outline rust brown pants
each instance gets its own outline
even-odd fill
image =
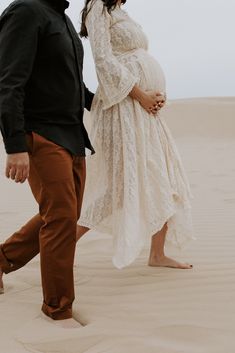
[[[74,298],[74,284],[73,271],[74,257],[76,242],[76,226],[80,213],[84,188],[86,171],[85,164],[85,158],[73,156],[63,148],[34,133],[27,135],[29,147],[30,163],[30,170],[29,183],[33,194],[39,205],[39,213],[18,231],[11,236],[5,243],[0,246],[0,266],[5,274],[16,270],[22,267],[40,252],[42,285],[44,302],[43,303],[42,309],[45,314],[56,320],[72,318],[72,305]]]

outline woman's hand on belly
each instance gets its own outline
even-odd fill
[[[130,97],[137,100],[141,105],[149,114],[156,115],[159,110],[164,106],[166,100],[166,96],[160,92],[158,91],[144,91],[140,89],[136,84],[130,93]]]
[[[158,106],[158,110],[159,110],[165,106],[167,98],[165,93],[157,92]]]

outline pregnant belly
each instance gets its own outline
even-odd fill
[[[160,65],[155,58],[148,54],[148,52],[143,49],[138,49],[131,54],[121,58],[121,60],[126,67],[132,72],[134,76],[139,78],[138,85],[144,90],[158,90],[164,93],[166,92],[166,85],[165,76],[163,71]]]

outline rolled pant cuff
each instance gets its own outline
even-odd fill
[[[49,317],[54,320],[63,320],[72,318],[72,308],[69,308],[63,311],[61,309],[61,311],[55,308],[50,307],[43,303],[42,308],[42,312]]]
[[[13,267],[14,267],[12,263],[8,261],[6,257],[5,256],[4,252],[2,248],[2,245],[0,245],[0,266],[3,272],[6,274],[13,271]]]

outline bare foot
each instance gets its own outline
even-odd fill
[[[193,267],[193,265],[186,263],[182,263],[178,262],[173,259],[169,258],[165,256],[163,256],[159,258],[155,257],[150,258],[148,265],[152,267],[167,267],[181,269],[192,269]]]
[[[3,294],[4,292],[4,291],[3,278],[2,280],[3,274],[1,267],[0,270],[0,294]]]
[[[79,322],[72,318],[68,319],[60,320],[54,320],[49,317],[43,313],[42,314],[42,318],[48,322],[57,326],[61,328],[70,329],[76,328],[80,328],[83,327]]]

